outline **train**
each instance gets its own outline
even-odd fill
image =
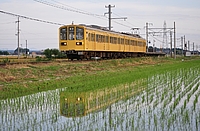
[[[136,34],[126,33],[122,32],[110,31],[107,28],[95,25],[82,25],[84,24],[76,25],[73,24],[69,25],[64,25],[59,28],[59,50],[67,55],[67,58],[72,60],[75,59],[79,60],[86,59],[105,59],[122,58],[138,56],[142,56],[146,55],[146,51],[147,47],[146,40],[140,36]]]

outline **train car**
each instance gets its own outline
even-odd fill
[[[146,51],[146,40],[137,35],[125,33],[116,32],[107,30],[108,29],[99,26],[91,25],[90,26],[84,25],[75,25],[71,24],[73,25],[65,25],[60,27],[59,30],[59,47],[60,51],[66,53],[68,58],[72,60],[75,59],[81,59],[102,58],[121,58],[144,55]]]

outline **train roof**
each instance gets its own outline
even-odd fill
[[[125,32],[119,32],[111,30],[111,31],[108,30],[107,27],[104,27],[96,25],[88,25],[80,24],[80,26],[84,26],[89,28],[96,29],[100,30],[105,31],[111,32],[119,34],[131,36],[139,38],[143,38],[141,36],[137,34],[133,34]]]

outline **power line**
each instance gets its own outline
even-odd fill
[[[1,24],[11,24],[16,22],[6,22],[4,23],[0,23]]]
[[[82,14],[96,17],[106,17],[104,15],[100,15],[86,12],[82,11],[79,9],[77,9],[73,7],[72,6],[70,7],[75,9],[66,8],[66,7],[54,4],[47,1],[41,0],[32,0],[38,2],[42,4],[43,4],[57,8],[69,11]],[[59,3],[61,2],[56,2]],[[65,5],[68,6],[70,5]]]
[[[61,5],[67,6],[68,7],[73,8],[80,11],[81,12],[85,12],[89,14],[93,14],[86,11],[76,8],[72,6],[68,5],[64,3],[59,2],[54,0],[50,0]],[[102,15],[94,14],[94,15],[102,17],[105,17]],[[40,0],[40,1],[41,1],[42,0]]]
[[[124,21],[127,23],[132,26],[134,26],[130,28],[136,27],[138,26],[136,26],[131,23],[127,21]],[[115,13],[112,13],[118,16],[118,17],[122,17],[121,16]],[[128,27],[131,27],[127,25],[125,25]]]
[[[2,11],[0,9],[0,13],[1,13],[14,16],[22,18],[31,20],[39,22],[51,24],[56,25],[65,25],[63,24],[57,23],[43,20],[38,19],[29,17],[16,14],[8,12]]]

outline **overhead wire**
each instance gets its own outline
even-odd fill
[[[66,7],[65,6],[69,6],[70,5],[67,5],[53,0],[53,1],[58,3],[61,4],[63,5],[62,6],[56,4],[48,2],[49,1],[41,0],[34,0],[32,1],[38,2],[42,4],[43,4],[53,7],[60,9],[61,9],[73,12],[82,14],[96,17],[106,17],[104,15],[100,15],[96,14],[83,11],[79,9],[77,9],[74,7],[70,6],[72,8],[73,8],[75,9],[71,9]],[[65,5],[64,7],[63,4],[64,5]]]
[[[56,25],[64,25],[64,24],[53,22],[39,19],[35,18],[33,18],[29,17],[16,14],[4,11],[0,10],[0,14],[1,13],[14,16],[26,19],[33,20],[34,21],[46,23]]]
[[[0,23],[1,24],[11,24],[16,22],[6,22],[4,23]]]
[[[127,21],[124,21],[130,25],[136,27],[136,26],[126,20]],[[113,14],[117,15],[115,16],[121,17],[121,16],[113,12]],[[134,27],[130,27],[132,28]]]
[[[84,10],[76,8],[76,7],[71,6],[64,3],[59,2],[55,0],[50,0],[52,1],[59,4],[63,6],[63,5],[71,8],[77,10],[81,12],[84,12],[88,14],[86,15],[93,15],[103,17],[105,16],[101,15],[90,13]],[[40,1],[41,1],[42,0],[40,0]],[[44,1],[45,0],[43,0],[43,1]]]

